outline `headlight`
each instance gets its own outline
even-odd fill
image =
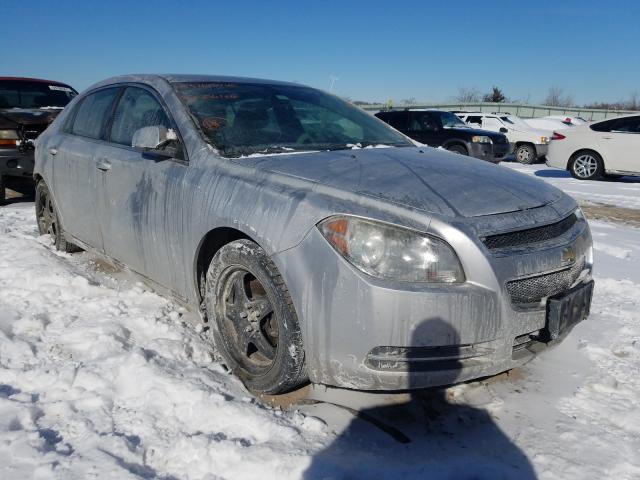
[[[487,136],[473,136],[472,138],[472,142],[475,143],[492,143],[491,138]]]
[[[19,139],[19,137],[16,130],[12,129],[0,129],[0,140],[15,140]]]
[[[540,143],[543,144],[548,144],[550,140],[550,137],[542,136],[544,137],[540,137]]]
[[[575,215],[578,220],[581,220],[586,221],[586,218],[583,212],[579,206],[574,212]]]
[[[457,255],[447,243],[435,237],[403,228],[350,216],[333,216],[319,223],[318,228],[334,249],[359,270],[374,277],[392,279],[405,282],[458,283],[465,281],[464,273]]]

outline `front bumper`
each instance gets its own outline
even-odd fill
[[[25,152],[22,151],[17,148],[13,148],[9,149],[0,149],[0,175],[4,176],[23,177],[31,177],[34,167],[34,155],[33,150]]]
[[[495,144],[497,143],[490,144],[469,142],[467,146],[470,156],[494,163],[500,162],[505,156],[509,154],[510,148],[509,144]]]
[[[386,281],[368,276],[355,269],[336,253],[317,229],[313,228],[299,245],[273,257],[289,288],[302,327],[308,372],[312,382],[364,390],[390,390],[420,388],[450,384],[500,373],[526,362],[547,345],[531,339],[545,327],[546,313],[544,306],[536,308],[520,308],[513,306],[505,287],[506,281],[552,270],[567,249],[567,243],[553,243],[540,250],[522,250],[512,255],[493,255],[477,241],[468,238],[459,245],[450,242],[459,254],[468,280],[463,284],[431,286]],[[591,237],[586,222],[581,222],[568,241],[579,255],[585,256],[591,245]],[[590,266],[579,282],[590,281]]]

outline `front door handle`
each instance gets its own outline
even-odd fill
[[[58,149],[54,147],[49,149],[49,154],[53,155],[53,156],[57,155],[58,151]]]
[[[101,160],[97,162],[97,168],[102,171],[109,171],[111,168],[111,163],[105,160]]]
[[[601,138],[606,139],[612,139],[612,137],[608,136],[604,136]]]

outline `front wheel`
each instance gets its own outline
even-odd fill
[[[527,144],[521,144],[516,148],[515,152],[515,156],[518,162],[524,164],[533,164],[537,158],[536,151],[533,145]]]
[[[307,381],[302,337],[296,313],[288,290],[275,265],[263,249],[250,240],[241,239],[227,244],[216,253],[207,272],[205,296],[206,311],[213,342],[229,370],[236,374],[249,390],[258,394],[280,394],[294,389]]]
[[[455,144],[457,145],[452,145],[447,147],[447,150],[454,153],[464,155],[468,155],[468,151],[467,150],[464,146]]]
[[[569,171],[574,178],[582,180],[593,180],[601,178],[604,173],[604,165],[601,156],[595,152],[591,151],[583,151],[573,155],[569,163]]]

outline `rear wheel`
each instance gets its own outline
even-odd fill
[[[533,164],[537,158],[536,151],[534,146],[530,144],[521,144],[516,147],[515,154],[516,159],[519,163],[526,164]]]
[[[582,151],[574,154],[571,158],[569,164],[569,171],[573,177],[582,180],[592,180],[601,178],[604,173],[604,165],[600,155],[593,151]]]
[[[42,235],[49,234],[56,249],[68,253],[72,253],[80,250],[78,247],[65,239],[64,232],[59,217],[58,213],[48,188],[44,181],[40,180],[37,184],[36,189],[35,208],[36,206],[36,216],[39,233]]]
[[[250,391],[260,394],[279,394],[292,390],[307,381],[301,331],[289,292],[275,265],[260,246],[249,240],[242,239],[227,244],[216,253],[207,272],[205,298],[206,311],[214,344],[229,369],[240,378]]]
[[[451,151],[451,152],[463,155],[468,155],[468,151],[467,150],[464,146],[456,144],[447,147],[447,150]]]

